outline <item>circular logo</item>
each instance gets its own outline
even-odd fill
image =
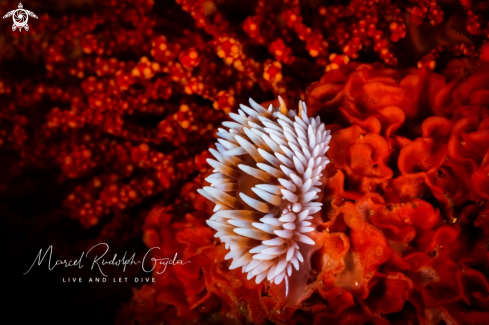
[[[13,31],[17,30],[22,31],[22,29],[26,30],[27,31],[29,30],[28,19],[29,16],[33,17],[37,19],[37,15],[31,11],[24,9],[23,10],[23,5],[19,2],[18,9],[9,11],[8,13],[3,16],[3,19],[7,18],[12,16],[13,21],[12,30]]]
[[[28,15],[25,10],[21,9],[17,9],[14,14],[13,17],[13,21],[15,25],[19,28],[20,28],[24,27],[27,23],[28,19]]]

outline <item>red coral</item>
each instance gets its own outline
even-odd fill
[[[486,204],[488,143],[485,139],[486,121],[484,108],[477,104],[463,103],[455,95],[447,117],[425,116],[439,112],[429,103],[446,90],[446,83],[440,75],[424,70],[416,71],[390,70],[377,65],[347,65],[325,75],[309,92],[310,108],[325,120],[336,120],[345,127],[330,125],[333,132],[329,154],[332,163],[328,166],[323,213],[323,222],[318,228],[324,235],[324,245],[313,257],[313,266],[305,300],[294,306],[281,306],[264,286],[248,282],[239,271],[228,271],[222,257],[225,252],[200,225],[211,213],[210,206],[193,192],[202,178],[189,184],[181,191],[182,198],[192,198],[196,213],[174,221],[174,225],[157,223],[160,230],[146,232],[145,238],[157,238],[147,246],[155,244],[174,251],[177,244],[172,242],[173,236],[184,245],[183,255],[202,271],[199,277],[195,270],[180,270],[176,278],[185,286],[199,291],[191,294],[187,290],[185,307],[202,297],[213,297],[213,307],[223,322],[251,322],[260,324],[269,319],[274,322],[291,324],[332,322],[336,324],[367,323],[379,324],[424,323],[482,324],[489,313],[487,299],[489,284],[484,272],[488,266],[487,243],[489,233]],[[476,72],[453,88],[453,94],[471,94],[478,91],[480,83],[473,81],[481,76]],[[193,321],[211,320],[213,316],[200,313]],[[144,227],[152,227],[150,221],[153,211]],[[174,235],[175,223],[180,229]],[[428,113],[419,107],[431,109]],[[198,250],[202,251],[196,256],[192,254]],[[176,209],[177,204],[166,209]]]
[[[50,4],[40,2],[30,9],[40,14],[27,33],[10,32],[0,39],[0,150],[2,154],[0,184],[7,224],[19,219],[10,199],[18,195],[31,205],[32,198],[55,202],[38,212],[39,222],[50,229],[46,242],[66,244],[63,217],[71,216],[79,227],[73,239],[81,249],[103,240],[118,248],[131,239],[142,237],[154,257],[178,257],[191,263],[153,270],[157,283],[136,288],[132,300],[120,311],[120,323],[207,323],[348,324],[486,324],[489,317],[488,247],[489,231],[489,56],[487,7],[487,2],[413,0],[406,2],[356,0],[321,6],[317,1],[236,1],[178,0],[174,2],[106,1],[76,1],[54,6],[58,14],[50,18]],[[281,306],[266,286],[247,281],[240,271],[230,271],[224,259],[226,252],[205,222],[213,208],[194,191],[203,185],[209,146],[214,140],[216,130],[226,114],[250,97],[266,101],[281,93],[290,105],[304,98],[310,115],[319,115],[332,132],[322,214],[323,247],[313,256],[312,269],[304,301],[294,306]],[[4,11],[19,4],[11,2],[0,5]]]

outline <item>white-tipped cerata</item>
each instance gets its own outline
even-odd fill
[[[329,161],[325,154],[329,148],[330,134],[318,117],[314,118],[308,117],[305,102],[299,102],[298,112],[287,109],[284,101],[279,97],[280,106],[267,109],[250,99],[251,108],[240,104],[240,115],[229,114],[234,121],[222,123],[229,129],[219,128],[217,150],[210,150],[216,160],[208,159],[208,163],[213,167],[215,173],[206,179],[211,185],[198,191],[216,205],[215,213],[207,223],[219,233],[215,235],[231,249],[225,259],[232,259],[231,268],[242,267],[242,271],[247,273],[249,279],[254,277],[257,284],[264,280],[277,285],[285,283],[285,296],[290,294],[294,272],[300,272],[301,268],[310,269],[310,262],[311,250],[317,236],[316,226],[319,222],[314,222],[313,215],[321,209],[321,203],[315,202],[322,187],[321,179],[322,173]]]

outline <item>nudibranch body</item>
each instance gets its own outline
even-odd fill
[[[239,114],[229,113],[234,122],[222,122],[229,130],[219,128],[217,150],[209,149],[216,159],[206,160],[215,170],[206,180],[212,185],[199,190],[200,194],[216,204],[213,215],[206,223],[217,231],[214,237],[219,237],[229,251],[225,259],[233,259],[229,269],[241,267],[249,279],[255,277],[256,284],[268,279],[276,296],[285,303],[296,303],[305,290],[310,271],[310,257],[322,244],[322,237],[315,227],[322,221],[318,213],[322,206],[320,202],[323,172],[329,160],[326,156],[331,135],[319,118],[308,118],[305,103],[299,101],[299,111],[288,110],[283,100],[279,97],[280,106],[275,108],[271,104],[268,110],[250,99],[250,107],[240,105]]]

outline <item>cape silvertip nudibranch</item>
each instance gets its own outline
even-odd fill
[[[330,160],[326,156],[331,135],[319,118],[308,117],[305,103],[300,100],[298,111],[288,110],[283,99],[279,96],[280,107],[269,106],[267,110],[250,98],[250,107],[240,105],[239,114],[229,113],[234,122],[228,121],[221,123],[230,130],[219,128],[217,149],[209,149],[215,159],[206,160],[214,169],[214,173],[205,179],[212,185],[198,190],[200,194],[216,204],[213,215],[206,223],[217,231],[214,237],[219,237],[229,251],[225,259],[233,259],[229,269],[241,268],[249,279],[255,277],[256,284],[268,279],[274,294],[284,303],[293,304],[298,302],[304,292],[310,272],[310,259],[313,253],[322,246],[322,235],[315,228],[322,221],[318,213],[321,209],[323,171]]]

